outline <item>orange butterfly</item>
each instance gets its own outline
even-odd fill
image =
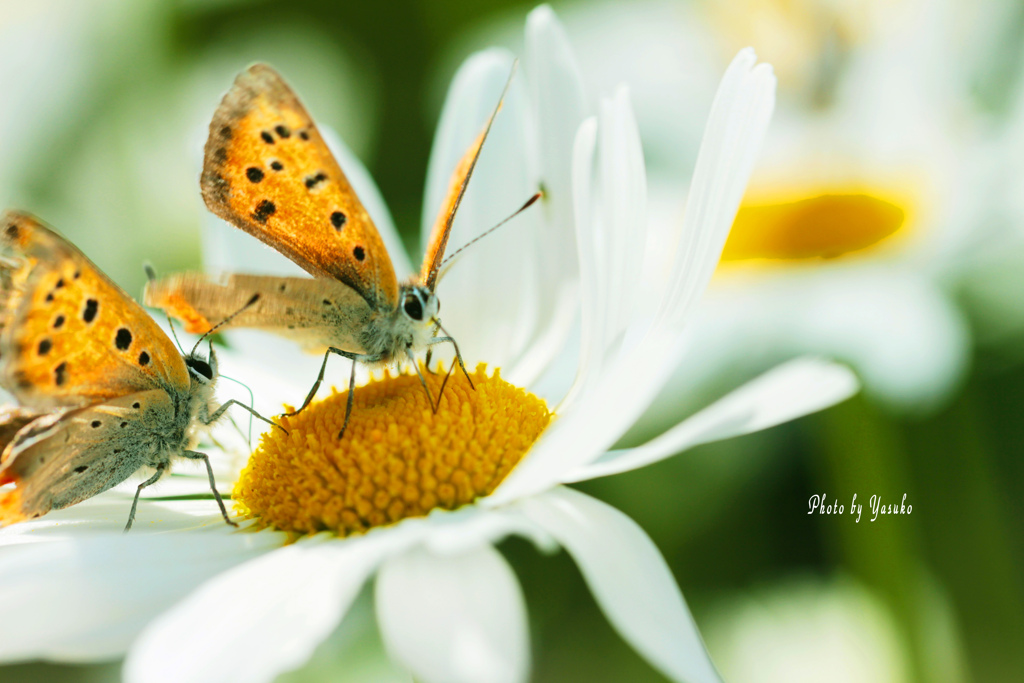
[[[198,431],[216,421],[232,404],[250,408],[232,399],[215,409],[213,391],[219,372],[211,344],[207,359],[193,351],[183,356],[147,313],[69,242],[27,214],[8,211],[0,219],[0,383],[22,406],[0,409],[0,485],[15,483],[14,489],[0,489],[0,525],[26,520],[78,503],[123,482],[143,467],[155,468],[155,473],[138,486],[125,530],[131,529],[141,491],[154,483],[167,471],[174,455],[205,462],[215,498],[227,523],[233,524],[216,489],[208,455],[194,451]]]
[[[400,285],[379,233],[301,102],[279,75],[268,66],[258,63],[239,75],[214,114],[206,146],[200,189],[209,210],[283,253],[316,279],[232,274],[219,281],[199,273],[184,273],[147,286],[145,301],[184,321],[189,332],[206,332],[210,320],[221,317],[257,292],[261,301],[234,320],[234,325],[267,330],[298,341],[308,350],[325,352],[319,376],[295,415],[309,404],[321,383],[331,353],[353,360],[343,435],[350,417],[355,379],[355,361],[370,363],[410,362],[430,395],[414,355],[417,350],[442,342],[452,343],[460,366],[466,372],[456,343],[441,327],[436,289],[451,225],[500,103],[455,169],[446,201],[438,214],[419,276]],[[520,212],[540,195],[525,203]]]

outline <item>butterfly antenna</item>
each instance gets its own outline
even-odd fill
[[[440,265],[439,269],[443,269],[457,256],[466,249],[475,243],[497,230],[534,204],[537,200],[541,199],[544,195],[543,191],[539,191],[532,196],[517,210],[496,225],[482,233],[462,246],[447,257]]]
[[[184,351],[182,346],[176,334],[176,331],[173,324],[173,320],[170,314],[165,312],[167,317],[168,325],[173,337],[175,342],[178,347],[180,352],[184,355]]]
[[[212,327],[197,340],[189,355],[193,355],[200,344],[208,337],[218,329],[227,324],[237,316],[256,303],[260,299],[260,294],[256,292],[244,305]]]
[[[180,351],[184,356],[184,351],[179,339],[178,339],[171,315],[165,311],[170,331],[175,342]],[[144,271],[149,282],[154,282],[157,277],[154,268],[150,263],[147,262],[143,264]]]

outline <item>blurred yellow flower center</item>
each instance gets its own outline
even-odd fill
[[[897,232],[906,222],[906,210],[895,203],[867,193],[824,193],[813,196],[784,201],[744,204],[739,210],[723,252],[722,260],[834,258],[843,254],[867,248]]]
[[[335,393],[291,418],[281,418],[288,435],[276,429],[266,431],[232,493],[238,513],[258,518],[262,524],[289,532],[312,533],[326,530],[345,535],[428,513],[435,508],[453,509],[490,494],[522,458],[552,419],[544,401],[502,379],[497,369],[490,377],[482,363],[472,375],[475,391],[457,367],[448,380],[436,415],[432,411],[426,394],[416,375],[389,376],[356,389],[352,414],[343,438],[337,439],[345,418],[347,393]],[[439,395],[444,374],[424,373],[433,397]]]

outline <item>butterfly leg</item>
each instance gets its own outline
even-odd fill
[[[454,363],[449,365],[448,369],[442,382],[438,397],[438,408],[440,405],[440,401],[443,396],[443,392],[450,377],[454,368]]]
[[[229,525],[237,527],[237,523],[230,519],[222,498],[216,487],[214,476],[209,458],[206,454],[187,450],[181,453],[182,457],[195,460],[201,460],[205,463],[211,488],[222,515],[224,519]]]
[[[441,343],[450,342],[454,348],[457,361],[468,381],[472,389],[475,390],[475,386],[466,368],[459,348],[456,341],[451,336],[445,336],[443,337],[433,337],[428,343],[429,345],[433,345]]]
[[[407,348],[406,351],[407,356],[413,366],[426,393],[433,413],[436,414],[439,404],[439,400],[436,405],[432,396],[414,355],[411,350]]]
[[[160,465],[156,467],[156,472],[148,479],[138,485],[137,490],[131,508],[128,521],[123,533],[128,533],[132,527],[136,513],[137,506],[141,492],[145,488],[157,482],[164,473],[166,469],[166,465]]]
[[[346,405],[346,410],[344,422],[338,436],[339,441],[342,439],[349,423],[353,407],[354,399],[356,359],[352,357],[351,362],[351,370],[349,386]]]
[[[426,351],[425,362],[425,366],[428,372],[431,372],[431,374],[435,374],[431,367],[431,363],[433,350],[429,345]],[[440,329],[440,324],[441,323],[437,322],[432,333],[432,337],[436,337]],[[442,393],[443,391],[443,385],[442,387]]]
[[[344,422],[338,436],[339,441],[343,437],[350,419],[353,407],[355,382],[356,361],[361,360],[372,363],[381,360],[381,356],[362,356],[348,352],[341,351],[332,347],[330,351],[350,359],[352,363],[348,393],[346,407],[346,413]]]
[[[236,405],[246,410],[255,417],[281,430],[286,434],[288,434],[286,429],[260,414],[249,406],[234,399],[230,399],[219,407],[209,418],[205,423],[208,425],[219,419],[230,406]]]
[[[283,413],[282,416],[287,417],[292,417],[296,415],[306,408],[312,400],[320,386],[324,378],[327,361],[331,354],[335,353],[342,356],[352,358],[354,364],[355,355],[340,350],[333,347],[329,347],[325,355],[317,378],[302,404],[297,410],[291,412]]]

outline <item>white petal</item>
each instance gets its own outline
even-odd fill
[[[583,467],[570,474],[565,481],[580,481],[627,471],[648,465],[697,445],[762,430],[823,409],[848,398],[860,388],[856,377],[847,367],[816,358],[800,358],[782,365],[741,387],[644,445],[618,453],[610,453],[597,462]]]
[[[545,432],[524,459],[481,505],[497,506],[544,490],[560,482],[566,474],[597,459],[620,438],[645,410],[669,376],[667,369],[675,366],[682,350],[678,340],[665,334],[650,334],[642,344],[643,351],[630,358],[622,358],[590,388],[580,394],[573,404]]]
[[[562,412],[572,404],[579,393],[587,390],[590,383],[599,375],[604,360],[601,333],[605,326],[606,306],[600,296],[602,275],[598,259],[599,247],[593,207],[595,160],[599,120],[595,116],[582,122],[575,136],[572,176],[573,184],[574,216],[579,254],[581,314],[580,319],[580,356],[574,383],[558,408]]]
[[[576,271],[575,234],[573,228],[573,147],[577,131],[586,115],[583,83],[576,58],[564,30],[550,6],[542,5],[528,15],[525,34],[524,70],[528,84],[538,149],[539,175],[546,191],[543,206],[547,228],[542,236],[544,248],[539,255],[549,288],[566,276],[573,277]]]
[[[525,605],[519,584],[504,558],[488,544],[461,554],[440,556],[420,547],[382,564],[377,578],[376,593],[378,620],[386,646],[392,657],[408,667],[416,680],[426,683],[525,683],[529,672],[529,647]]]
[[[547,533],[527,518],[517,509],[506,507],[495,510],[490,510],[475,506],[466,506],[455,511],[435,510],[425,518],[405,520],[402,524],[403,532],[407,533],[431,552],[438,555],[458,555],[475,549],[483,544],[495,545],[510,536],[521,536],[531,541],[542,552],[554,552],[558,547]]]
[[[602,100],[599,124],[588,118],[577,131],[573,165],[573,187],[583,300],[581,361],[576,383],[559,408],[564,412],[598,374],[607,361],[623,344],[628,323],[635,313],[646,240],[646,180],[641,143],[625,87],[618,90],[614,98]],[[596,202],[592,202],[593,162],[595,143],[599,153],[599,191]]]
[[[660,322],[679,329],[704,291],[716,266],[748,181],[774,107],[776,80],[768,64],[757,65],[754,50],[748,47],[739,53],[727,70],[713,102],[697,161],[684,215],[682,233],[669,288],[659,314]]]
[[[672,680],[688,683],[711,683],[719,680],[681,593],[665,561],[652,541],[633,520],[609,505],[571,489],[560,488],[523,501],[523,508],[526,514],[548,530],[575,560],[600,607],[618,633],[655,667]]]
[[[607,327],[602,334],[607,345],[603,353],[612,353],[620,345],[627,326],[637,306],[636,300],[644,257],[647,225],[646,210],[647,185],[642,146],[627,89],[620,86],[613,98],[602,101],[600,109],[599,145],[602,207],[600,213],[604,237],[603,282],[610,287],[604,300],[608,310]]]
[[[64,509],[53,511],[41,518],[18,523],[0,529],[0,547],[30,543],[72,540],[86,533],[121,533],[127,521],[134,493],[113,490]],[[233,529],[225,524],[216,504],[212,499],[164,501],[140,498],[134,525],[131,532],[132,536],[173,533],[184,531],[229,531]]]
[[[295,668],[305,662],[319,643],[333,631],[387,547],[385,533],[342,541],[317,539],[288,546],[210,580],[147,627],[131,649],[124,666],[124,680],[128,683],[245,681],[251,683],[273,680],[278,674]]]
[[[531,12],[527,19],[523,69],[529,92],[532,115],[529,128],[536,151],[536,172],[546,194],[537,208],[544,222],[533,258],[539,269],[540,293],[539,333],[534,343],[506,376],[521,386],[528,386],[538,379],[555,361],[572,331],[575,317],[571,312],[577,305],[578,258],[574,223],[573,174],[574,167],[573,152],[576,133],[586,114],[583,84],[576,58],[560,23],[549,6],[542,5]]]
[[[487,501],[496,505],[543,489],[560,480],[562,475],[597,458],[629,428],[671,376],[683,350],[679,337],[687,317],[710,279],[737,209],[774,104],[775,79],[768,65],[755,65],[756,57],[750,49],[741,52],[726,72],[712,108],[687,207],[672,280],[655,321],[641,341],[617,358],[593,386],[585,391]]]
[[[226,528],[198,533],[142,534],[136,533],[65,538],[61,543],[38,543],[5,549],[0,557],[0,600],[3,616],[0,620],[0,660],[12,661],[41,658],[65,661],[93,661],[121,657],[145,625],[204,581],[225,570],[281,545],[285,540],[281,534],[228,532]],[[126,507],[119,516],[119,526],[123,526]]]

